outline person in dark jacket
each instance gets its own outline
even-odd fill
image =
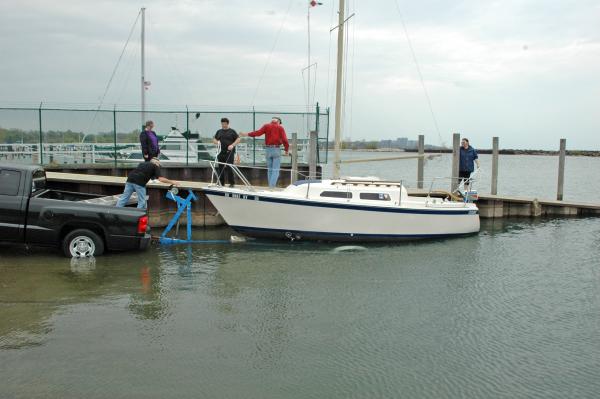
[[[155,132],[153,131],[154,125],[153,121],[150,120],[145,123],[145,129],[141,132],[139,137],[142,150],[143,158],[147,162],[154,158],[158,158],[160,151],[158,142],[158,138]]]
[[[123,194],[122,194],[117,203],[116,207],[124,207],[127,203],[134,191],[135,193],[136,191],[138,200],[137,207],[139,209],[146,209],[146,184],[152,179],[156,179],[163,183],[179,186],[178,182],[170,180],[161,176],[160,163],[158,159],[154,158],[146,162],[142,162],[133,170],[129,173]]]
[[[474,162],[477,166],[478,170],[480,166],[477,151],[472,147],[471,147],[467,138],[463,138],[461,141],[460,155],[459,168],[459,185],[463,180],[464,182],[465,191],[469,191],[470,182],[469,178],[474,171]]]
[[[228,118],[221,118],[221,128],[217,131],[213,139],[214,144],[220,144],[220,151],[217,157],[219,163],[218,166],[218,170],[220,185],[225,186],[225,176],[231,188],[234,187],[234,177],[232,169],[224,164],[233,164],[235,159],[235,147],[240,142],[240,138],[236,131],[230,128]]]

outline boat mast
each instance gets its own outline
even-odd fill
[[[336,97],[335,120],[335,132],[334,155],[334,162],[333,179],[339,179],[340,175],[341,126],[342,120],[342,89],[343,57],[344,24],[345,24],[344,14],[345,8],[345,0],[339,0],[338,23],[337,63],[336,84]]]
[[[145,110],[146,106],[145,95],[146,84],[145,79],[145,8],[141,8],[141,122],[142,130],[145,123]]]

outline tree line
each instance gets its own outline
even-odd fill
[[[114,132],[101,132],[86,135],[82,132],[73,131],[69,129],[64,131],[52,130],[42,132],[43,143],[113,143],[114,139]],[[12,144],[21,143],[32,144],[39,143],[40,137],[39,131],[33,130],[26,130],[11,128],[8,129],[0,127],[0,143],[5,144]],[[126,133],[117,132],[117,142],[130,143],[139,141],[139,129]]]

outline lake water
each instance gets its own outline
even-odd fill
[[[90,261],[70,261],[52,250],[0,248],[0,398],[504,398],[598,398],[600,388],[600,222],[598,218],[482,220],[481,234],[463,238],[396,244],[373,244],[347,251],[334,244],[251,241],[243,243],[153,247],[144,253],[109,254]],[[556,171],[548,157],[519,158],[501,157],[500,189],[528,190],[526,175],[552,176]],[[597,184],[598,160],[589,158],[568,158],[567,171],[580,179],[574,199],[593,199]],[[233,234],[227,227],[194,231],[195,239],[224,239]],[[415,160],[395,163],[403,175],[414,180],[417,165]],[[449,167],[445,159],[428,162],[426,173],[430,176]],[[541,185],[553,197],[553,182]]]

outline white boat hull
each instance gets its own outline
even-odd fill
[[[478,212],[476,207],[418,209],[418,208],[370,206],[339,202],[326,202],[297,198],[286,198],[265,193],[249,192],[221,187],[205,189],[205,193],[229,226],[238,232],[251,237],[258,237],[339,241],[382,241],[405,240],[465,235],[479,232],[480,225]]]

